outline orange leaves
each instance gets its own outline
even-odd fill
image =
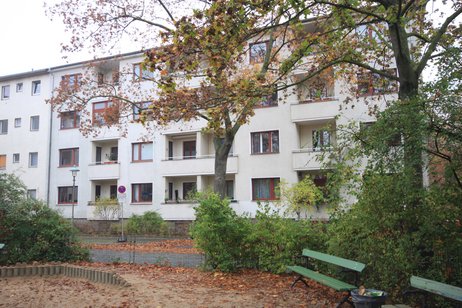
[[[86,247],[93,249],[113,250],[124,251],[130,251],[134,250],[138,252],[166,252],[184,254],[197,254],[201,252],[193,247],[193,240],[184,240],[174,240],[158,241],[143,243],[135,243],[137,244],[129,243],[100,244],[87,244]]]

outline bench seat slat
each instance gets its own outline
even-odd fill
[[[303,249],[303,251],[302,255],[308,257],[319,260],[339,266],[350,269],[355,271],[360,272],[365,268],[365,264],[358,262],[338,257],[315,251],[308,249]]]
[[[412,287],[423,290],[433,293],[441,295],[455,300],[462,301],[462,288],[435,281],[423,278],[416,276],[412,276],[410,280]]]
[[[287,266],[288,269],[301,275],[316,281],[322,284],[330,287],[338,291],[350,291],[357,288],[356,286],[343,282],[334,278],[330,277],[300,266]]]

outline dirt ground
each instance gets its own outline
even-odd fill
[[[309,290],[301,283],[291,290],[290,285],[295,277],[288,275],[276,275],[254,271],[246,271],[235,274],[204,272],[197,269],[165,267],[152,265],[107,264],[86,263],[80,265],[112,271],[118,273],[130,283],[131,287],[121,287],[108,285],[62,276],[40,277],[21,277],[0,279],[0,307],[134,307],[294,307],[333,307],[342,295],[314,283],[309,283]]]

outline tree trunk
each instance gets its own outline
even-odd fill
[[[214,137],[215,157],[215,169],[214,190],[223,200],[226,196],[226,180],[227,162],[229,153],[235,136],[234,133],[227,133],[224,138]]]

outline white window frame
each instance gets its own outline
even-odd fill
[[[10,98],[11,92],[10,85],[4,85],[3,87],[2,85],[1,92],[1,99],[4,100],[8,100]]]
[[[41,91],[41,80],[34,80],[36,81],[32,81],[32,86],[31,93],[33,96],[40,95]]]
[[[23,92],[23,88],[24,86],[23,82],[20,82],[16,84],[16,92],[18,93]]]
[[[6,119],[2,119],[4,120],[0,120],[0,135],[3,134],[8,134],[8,120]]]
[[[22,122],[21,118],[15,118],[14,121],[14,127],[16,128],[21,127]]]
[[[20,161],[20,153],[14,153],[13,156],[13,163],[19,163]]]
[[[38,152],[29,152],[29,168],[37,168],[38,166]],[[32,159],[33,157],[34,156],[36,157],[36,161],[34,165]]]
[[[30,131],[37,131],[39,130],[40,122],[40,118],[37,114],[37,116],[31,116],[30,119]]]

